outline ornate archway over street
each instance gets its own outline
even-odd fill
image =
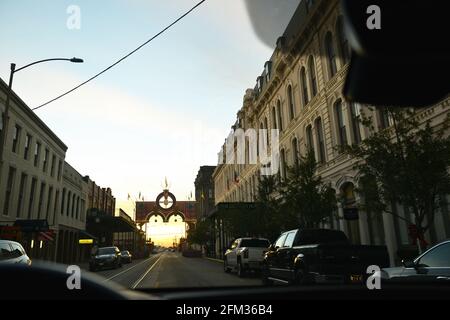
[[[162,217],[163,223],[168,223],[171,217],[175,216],[175,223],[179,215],[183,222],[187,223],[187,229],[196,224],[195,205],[195,201],[177,201],[175,195],[170,192],[168,188],[166,188],[156,197],[155,201],[136,201],[136,223],[142,228],[143,225],[150,222],[153,217]]]

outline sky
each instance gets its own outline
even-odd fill
[[[146,200],[154,200],[161,191],[166,175],[172,191],[179,200],[186,200],[194,188],[194,181],[200,165],[216,165],[217,154],[235,120],[246,89],[254,86],[258,75],[262,72],[265,61],[270,58],[273,49],[260,41],[253,31],[244,3],[239,0],[209,0],[166,33],[108,72],[75,92],[35,112],[60,138],[68,147],[65,159],[83,175],[88,175],[101,187],[111,187],[118,205],[132,216],[132,201],[127,201],[129,193],[134,201],[140,192]],[[0,77],[7,82],[9,75],[9,63],[14,62],[19,67],[37,60],[56,57],[80,57],[86,61],[82,64],[54,62],[37,65],[15,74],[13,90],[32,108],[37,106],[73,87],[109,65],[151,37],[194,5],[198,0],[108,0],[69,0],[0,0],[0,37],[2,44],[0,51]],[[69,29],[66,22],[73,16],[66,11],[73,4],[80,9],[80,29]]]

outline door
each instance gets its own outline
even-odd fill
[[[281,248],[277,252],[277,258],[279,270],[279,277],[284,280],[288,281],[293,280],[294,276],[293,261],[294,260],[292,248],[296,234],[296,230],[287,234],[284,242]]]
[[[280,260],[279,262],[280,254],[280,250],[283,246],[288,233],[284,233],[277,239],[274,245],[275,247],[275,251],[270,252],[269,267],[269,274],[277,278],[280,278],[282,274],[282,270],[280,269],[281,265]]]
[[[231,247],[227,250],[226,255],[227,262],[229,266],[235,267],[237,264],[237,249],[240,241],[236,240],[233,242],[232,241]]]

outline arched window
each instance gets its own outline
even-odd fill
[[[347,137],[346,128],[343,110],[343,105],[341,100],[338,100],[334,105],[335,112],[338,132],[338,136],[339,142],[338,140],[339,145],[347,145]]]
[[[269,144],[269,133],[268,120],[266,116],[264,119],[264,128],[267,129],[267,144]]]
[[[342,63],[344,64],[348,63],[350,59],[351,53],[347,37],[346,36],[344,30],[344,26],[342,17],[339,17],[337,22],[336,29],[337,34],[338,38],[339,48]]]
[[[361,141],[361,120],[360,105],[356,103],[351,103],[350,105],[351,117],[351,121],[353,137],[353,142],[358,145]]]
[[[310,82],[311,94],[313,98],[317,93],[318,89],[317,88],[317,82],[315,66],[314,59],[312,55],[309,59],[308,65]]]
[[[273,129],[277,129],[277,125],[276,110],[274,106],[272,109],[272,127]]]
[[[325,156],[325,144],[323,132],[323,127],[321,118],[320,117],[315,120],[315,125],[317,141],[318,153],[318,161],[319,163],[323,163],[326,161]]]
[[[283,180],[286,178],[286,162],[285,151],[283,148],[280,152],[280,175]]]
[[[299,155],[298,146],[298,142],[297,138],[294,138],[292,141],[292,147],[293,161],[294,165],[298,165],[299,163]]]
[[[289,85],[287,90],[288,100],[289,106],[290,120],[294,119],[295,115],[295,111],[294,98],[293,94],[292,87],[293,86]]]
[[[337,73],[336,54],[333,42],[333,38],[331,32],[326,33],[325,42],[325,47],[327,59],[328,60],[329,72],[330,78],[331,78]]]
[[[306,71],[304,67],[302,67],[300,73],[300,81],[302,98],[303,106],[304,108],[309,102],[309,98],[307,85],[306,76]]]
[[[278,127],[281,132],[283,129],[283,125],[282,118],[283,120],[282,109],[281,102],[279,99],[277,102],[278,121]]]
[[[306,128],[306,146],[308,150],[308,152],[312,151],[313,153],[314,148],[313,141],[312,126],[310,125],[309,124]]]

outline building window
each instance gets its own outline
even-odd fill
[[[49,151],[48,149],[45,149],[43,163],[43,172],[47,172],[48,163]]]
[[[313,137],[312,131],[312,127],[310,124],[306,129],[306,146],[308,150],[309,153],[311,151],[314,152]]]
[[[307,85],[306,78],[306,71],[304,67],[303,66],[300,72],[300,81],[302,97],[303,107],[306,107],[309,102],[309,98]]]
[[[356,103],[351,103],[350,106],[352,125],[353,139],[355,144],[359,144],[361,141],[361,120],[360,109],[360,105]]]
[[[51,168],[50,173],[51,177],[54,177],[55,164],[56,160],[56,156],[54,154],[52,157]]]
[[[339,145],[347,145],[347,139],[346,128],[343,110],[343,105],[341,100],[338,100],[335,104],[336,121],[337,121],[338,134],[339,142],[338,140]]]
[[[59,160],[58,165],[58,175],[57,179],[60,181],[61,180],[62,170],[62,162],[63,161]]]
[[[70,207],[71,197],[71,193],[70,191],[68,192],[67,201],[66,212],[66,216],[69,216],[70,212]]]
[[[16,124],[14,128],[13,141],[12,148],[12,152],[17,153],[17,151],[19,143],[21,131],[21,127],[17,125]]]
[[[342,17],[339,17],[338,21],[337,22],[337,28],[336,26],[339,45],[339,47],[340,53],[343,64],[344,65],[348,63],[350,59],[351,53],[349,43],[344,31],[344,26]]]
[[[393,125],[393,119],[386,108],[378,108],[379,122],[379,129],[385,129]]]
[[[286,162],[285,151],[283,148],[280,153],[280,176],[282,180],[286,179]]]
[[[79,205],[80,199],[78,196],[76,199],[76,205],[75,214],[76,212],[75,216],[78,221],[80,215],[79,212]]]
[[[42,182],[41,185],[39,197],[38,202],[38,219],[40,219],[41,215],[42,208],[44,196],[45,194],[45,190],[46,186],[45,183]]]
[[[269,133],[268,120],[266,116],[264,119],[264,127],[267,131],[266,130],[267,140],[267,144],[269,144]]]
[[[6,216],[10,215],[9,214],[9,206],[11,198],[12,191],[14,184],[15,175],[16,173],[16,169],[12,167],[9,168],[9,169],[5,194],[4,203],[3,214]]]
[[[17,218],[20,218],[24,200],[24,194],[26,186],[27,180],[27,175],[24,173],[22,173],[21,176],[19,188],[18,200],[17,209],[17,215],[16,213]]]
[[[277,129],[277,123],[276,114],[276,110],[274,106],[272,109],[272,127],[273,129]]]
[[[59,192],[61,191],[57,190],[56,189],[55,198],[53,210],[53,225],[55,225],[57,211],[59,198]]]
[[[328,61],[329,71],[330,78],[331,78],[337,73],[336,54],[334,47],[333,40],[333,38],[331,32],[327,32],[325,39],[325,44],[326,56]]]
[[[28,160],[30,145],[31,147],[32,136],[29,134],[27,134],[25,140],[24,155],[24,159],[27,160]]]
[[[317,118],[315,122],[315,126],[317,138],[318,150],[318,158],[319,156],[318,162],[322,164],[325,163],[325,144],[323,132],[323,127],[321,118]]]
[[[313,97],[317,94],[318,90],[317,85],[317,80],[315,66],[314,59],[312,55],[309,59],[308,68],[310,81],[311,93],[312,97]]]
[[[36,190],[37,180],[36,178],[32,178],[31,186],[30,191],[29,203],[28,210],[28,219],[31,219],[32,215],[32,212],[34,205],[35,194]]]
[[[299,163],[299,157],[298,146],[298,142],[297,138],[294,138],[292,141],[292,145],[293,161],[294,165],[296,165],[296,167]]]
[[[280,131],[280,133],[283,129],[283,124],[282,120],[283,118],[281,102],[282,101],[278,100],[277,103],[278,120],[278,127]]]
[[[61,209],[61,210],[60,214],[63,215],[64,215],[65,202],[66,190],[64,187],[62,193]]]
[[[288,98],[289,107],[290,115],[290,119],[293,120],[295,116],[295,108],[293,92],[292,87],[293,86],[289,85],[287,90]]]
[[[48,192],[47,202],[46,213],[46,218],[49,222],[50,214],[50,210],[52,202],[53,191],[53,187],[50,186]]]
[[[75,199],[76,201],[76,196],[74,193],[72,196],[71,212],[71,217],[74,218],[74,212],[76,204]]]
[[[40,152],[41,144],[38,142],[37,141],[35,145],[34,160],[34,166],[37,167],[38,167],[39,162]]]

